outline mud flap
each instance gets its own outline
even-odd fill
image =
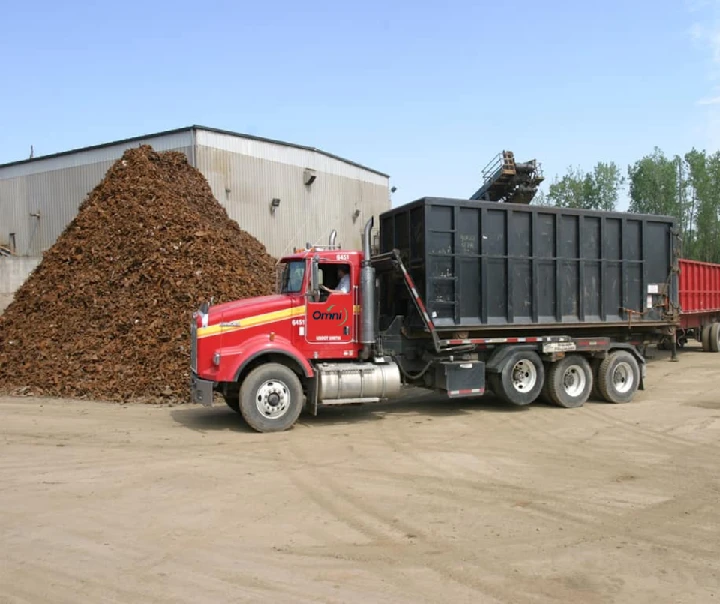
[[[191,376],[191,399],[193,403],[198,403],[207,406],[211,406],[213,402],[214,388],[214,382],[201,379],[194,372]]]

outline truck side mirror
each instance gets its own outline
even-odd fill
[[[320,297],[319,282],[319,258],[317,255],[312,258],[311,263],[310,285],[309,290],[309,294],[314,302],[318,302]]]

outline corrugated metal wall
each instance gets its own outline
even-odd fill
[[[186,132],[129,143],[122,143],[45,159],[40,158],[35,161],[0,167],[0,243],[9,244],[9,233],[14,233],[18,255],[37,256],[50,247],[77,213],[77,209],[86,196],[101,180],[114,161],[118,159],[126,149],[145,143],[150,144],[158,151],[177,150],[189,154],[191,150],[191,132]],[[39,213],[39,218],[30,215]]]
[[[309,242],[314,244],[325,243],[333,227],[338,231],[338,242],[347,248],[360,249],[365,221],[372,215],[377,216],[391,207],[387,177],[313,151],[288,147],[206,131],[197,131],[196,166],[206,177],[216,197],[226,208],[229,214],[241,227],[263,242],[273,256],[279,256]],[[315,169],[316,179],[310,187],[304,184],[305,168]],[[280,205],[273,214],[269,208],[274,197],[280,199]],[[360,215],[354,217],[356,209]]]
[[[265,243],[270,253],[278,256],[306,243],[325,243],[332,228],[338,229],[338,242],[347,248],[360,248],[363,225],[372,214],[376,216],[390,208],[388,177],[316,151],[202,129],[188,130],[126,142],[0,167],[0,243],[9,243],[9,233],[15,233],[18,255],[37,256],[50,247],[76,214],[79,205],[126,149],[144,143],[151,144],[157,151],[176,150],[184,152],[206,177],[216,197],[240,226]],[[311,187],[304,184],[304,168],[315,169],[317,177]],[[280,207],[271,215],[270,204],[273,198],[280,198]],[[40,213],[40,218],[32,217],[31,213]]]

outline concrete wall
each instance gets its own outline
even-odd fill
[[[0,257],[0,294],[13,294],[23,283],[40,262],[41,258],[37,257]]]
[[[388,176],[315,149],[194,127],[187,129],[143,137],[0,166],[0,244],[10,245],[10,233],[14,234],[16,257],[0,269],[0,295],[11,295],[23,282],[45,250],[51,247],[77,213],[79,205],[126,149],[146,143],[158,151],[175,150],[183,152],[207,179],[216,198],[240,226],[264,243],[271,254],[281,256],[306,243],[325,244],[332,229],[338,229],[337,241],[346,248],[361,248],[363,224],[372,215],[376,216],[390,208]],[[312,185],[305,185],[305,169],[315,170],[316,178]],[[269,207],[273,198],[280,198],[280,205],[273,214]]]
[[[0,315],[11,302],[14,294],[40,262],[41,258],[35,257],[0,257]]]
[[[16,254],[23,256],[39,256],[52,245],[75,216],[80,205],[87,195],[102,179],[109,168],[128,149],[144,143],[151,144],[156,151],[177,150],[189,155],[192,151],[190,132],[109,145],[62,155],[35,159],[28,162],[0,166],[0,244],[10,244],[10,232],[15,234]]]

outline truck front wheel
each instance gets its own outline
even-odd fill
[[[259,432],[273,432],[286,430],[292,427],[297,420],[303,407],[303,395],[301,383],[296,374],[286,366],[274,362],[256,367],[244,380],[240,390],[240,411],[243,417],[250,427]]]

